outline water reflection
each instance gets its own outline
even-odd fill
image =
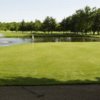
[[[95,38],[97,37],[93,38],[95,37],[34,37],[34,39],[32,38],[7,38],[3,37],[1,38],[0,39],[0,46],[8,46],[18,44],[26,43],[30,43],[34,42],[32,43],[43,42],[87,42],[100,41],[100,38]]]
[[[35,37],[34,40],[34,42],[89,42],[100,41],[100,38],[92,37]]]

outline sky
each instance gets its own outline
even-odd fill
[[[9,22],[16,21],[16,22],[24,20],[27,21],[35,21],[33,20],[38,19],[42,21],[44,20],[46,16],[50,16],[56,18],[58,22],[62,20],[64,18],[71,15],[77,10],[83,8],[88,5],[88,6],[92,7],[96,7],[99,8],[100,6],[100,0],[0,0],[0,22]]]

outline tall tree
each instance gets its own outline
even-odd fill
[[[35,20],[34,25],[35,31],[41,31],[42,24],[40,20]]]
[[[95,34],[96,30],[99,36],[100,33],[100,9],[97,9],[94,14],[94,18],[93,22],[92,29]]]
[[[13,22],[8,24],[10,25],[10,31],[16,31],[17,32],[19,27],[19,23]]]
[[[20,23],[19,27],[19,31],[23,31],[22,32],[26,31],[26,24],[24,20]]]
[[[66,20],[66,18],[65,18],[61,21],[60,26],[60,27],[63,32],[67,30],[66,23],[67,25]]]
[[[35,29],[34,24],[31,20],[31,22],[26,23],[25,28],[26,26],[26,31],[31,31],[32,34],[32,31],[36,30]]]
[[[42,26],[43,31],[48,31],[48,33],[56,30],[56,20],[54,18],[50,17],[45,17],[47,18],[43,21]]]

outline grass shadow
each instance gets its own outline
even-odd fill
[[[95,80],[96,81],[88,80],[72,80],[64,81],[60,81],[53,79],[42,78],[38,78],[24,77],[15,77],[17,78],[14,77],[12,78],[8,79],[10,78],[6,79],[0,79],[0,86],[38,86],[43,85],[41,86],[50,85],[83,85],[87,84],[85,85],[90,84],[100,84],[100,77],[96,77]]]

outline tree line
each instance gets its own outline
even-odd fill
[[[18,22],[2,23],[1,21],[0,26],[0,30],[4,30],[7,31],[5,30],[16,31],[23,31],[21,32],[28,31],[32,31],[30,32],[36,31],[34,32],[41,31],[51,33],[54,31],[60,31],[58,32],[62,31],[66,33],[68,32],[72,32],[78,34],[87,34],[89,33],[94,34],[98,34],[99,36],[100,32],[100,8],[97,9],[96,7],[92,8],[91,8],[88,6],[87,5],[84,9],[80,9],[78,10],[72,15],[63,19],[62,21],[58,23],[55,18],[54,18],[47,16],[43,22],[42,22],[39,20],[35,20],[35,22],[31,21],[32,22],[26,22],[23,20],[22,22]]]

